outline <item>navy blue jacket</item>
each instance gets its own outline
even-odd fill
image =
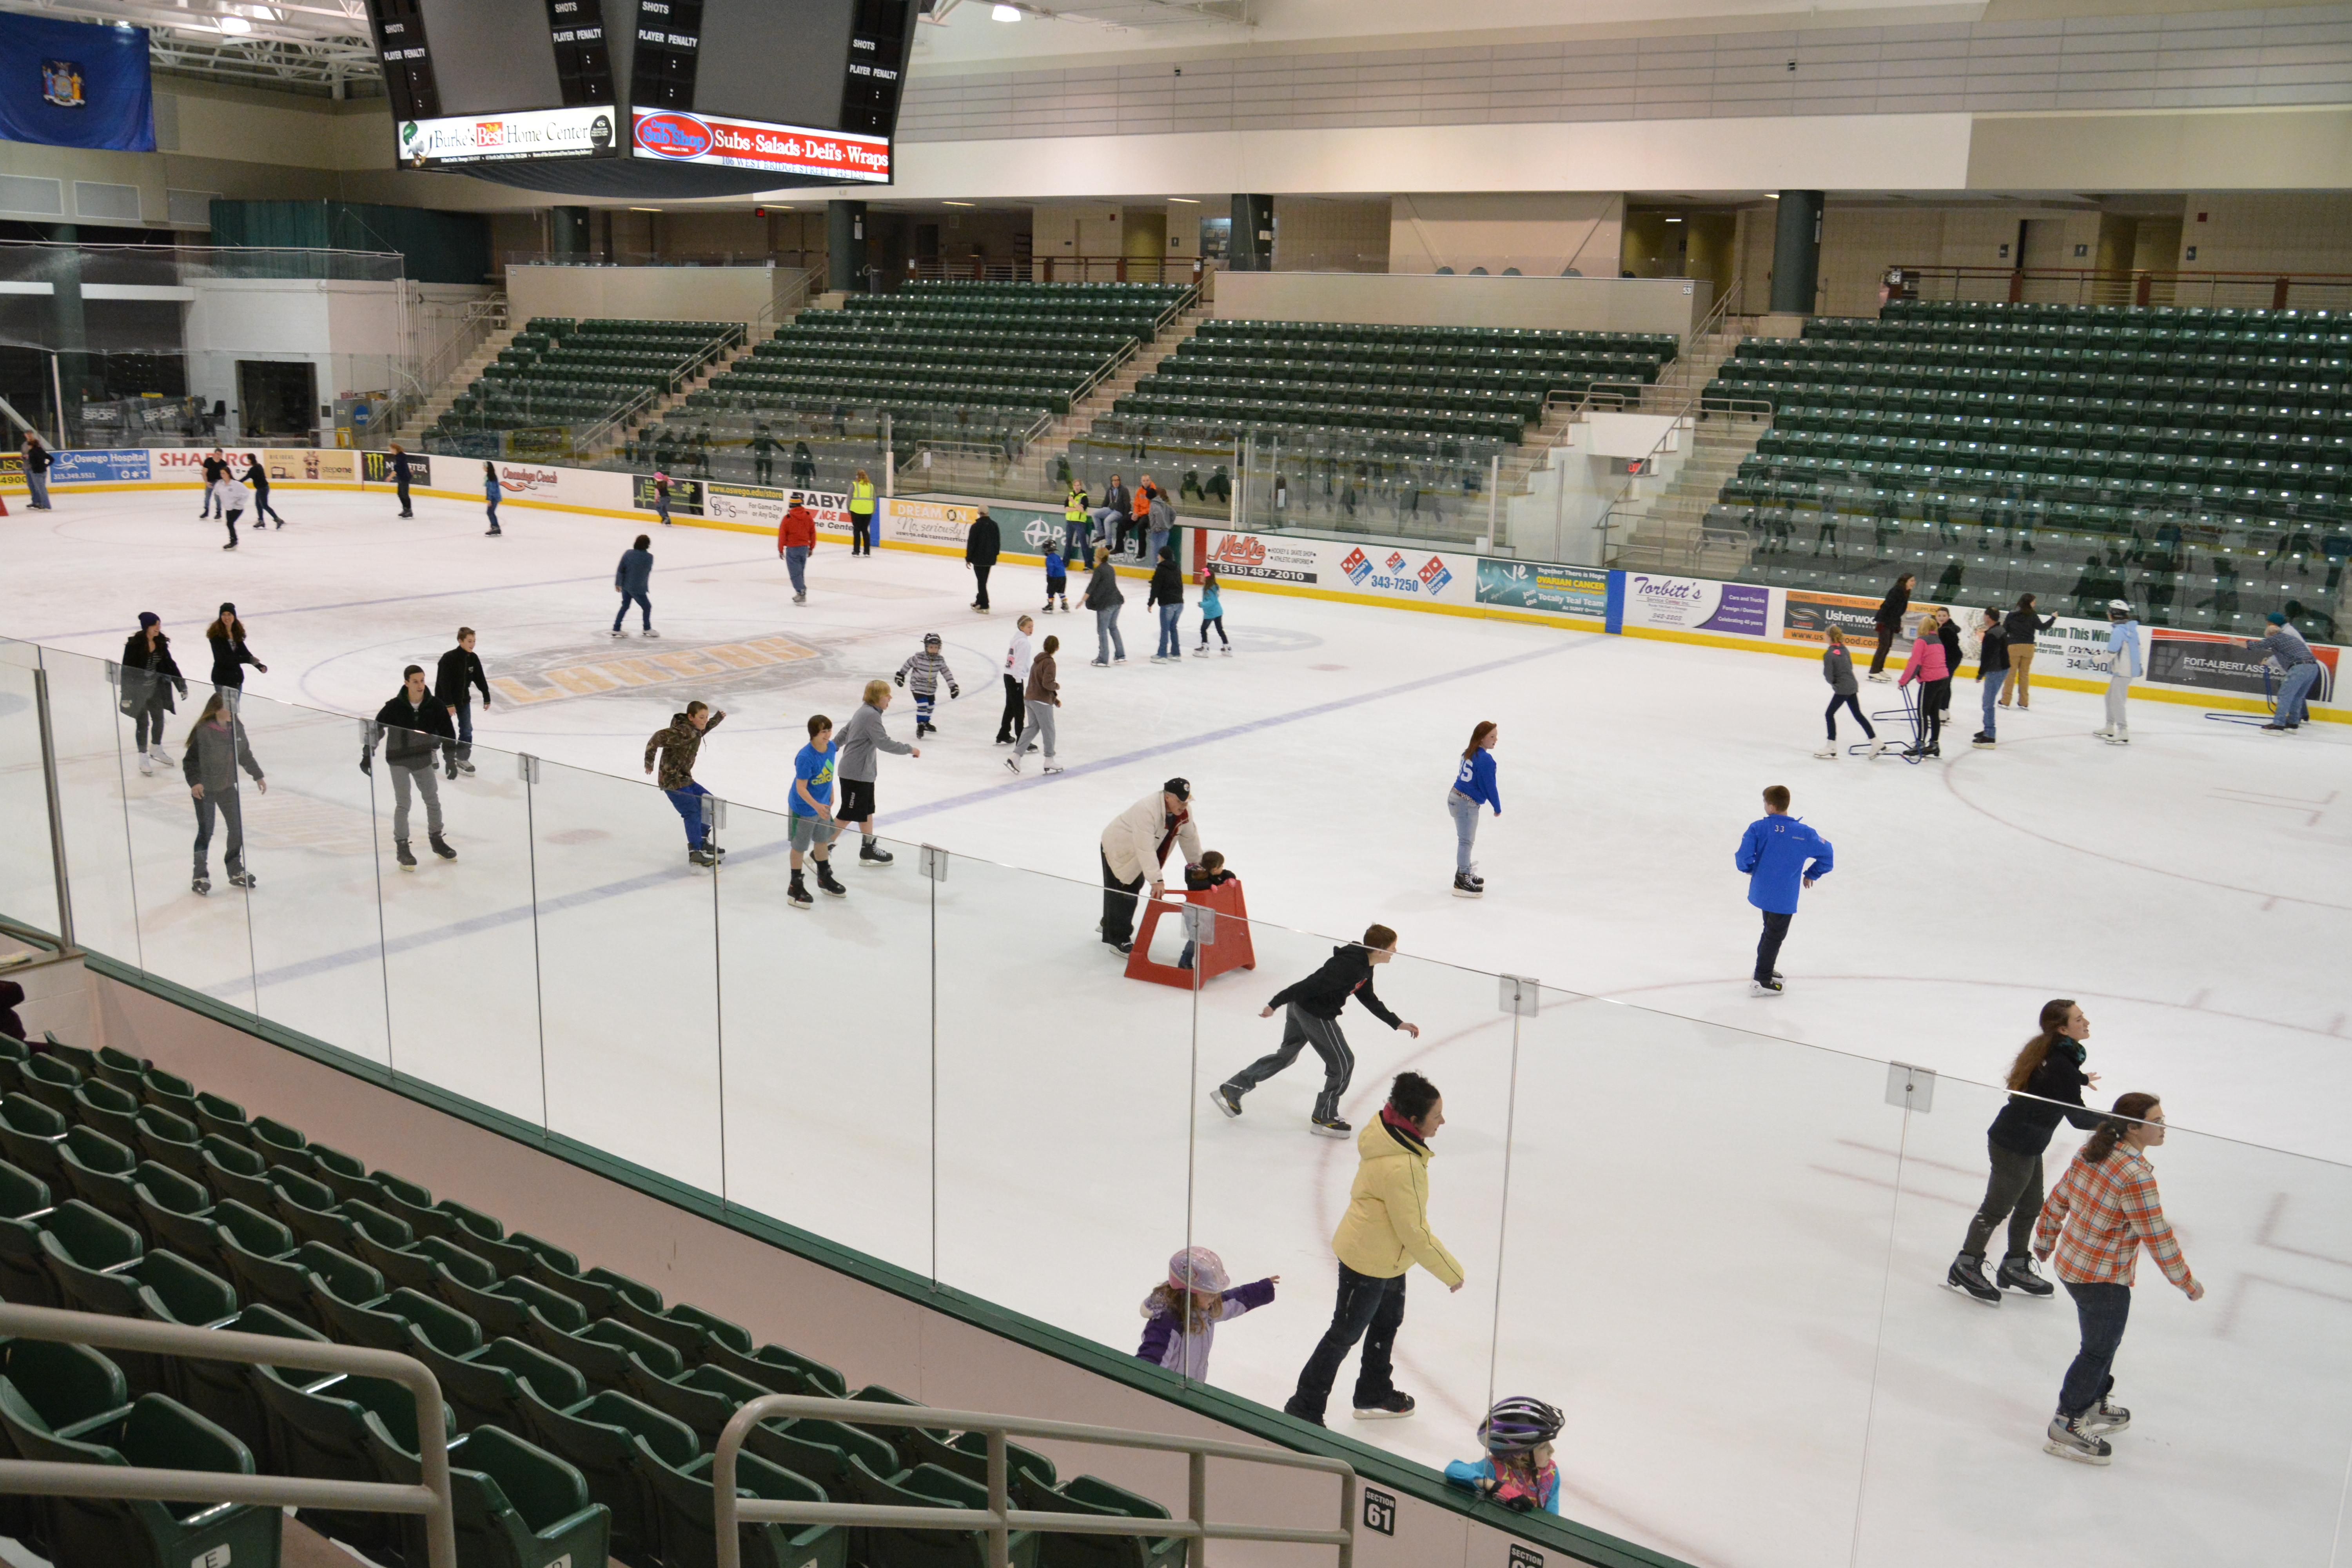
[[[653,555],[647,551],[632,548],[622,554],[616,569],[615,585],[625,595],[640,595],[648,594]]]

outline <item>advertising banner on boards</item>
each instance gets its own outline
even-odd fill
[[[1770,589],[1759,585],[1713,581],[1630,571],[1624,574],[1624,626],[1764,637],[1767,634]]]
[[[1202,565],[1212,566],[1224,577],[1315,585],[1318,579],[1318,563],[1314,541],[1202,529],[1195,531],[1200,542],[1194,563],[1195,572]]]
[[[259,454],[266,474],[272,481],[351,483],[357,479],[357,452],[331,448],[287,448],[266,450]]]
[[[703,514],[714,521],[775,527],[793,500],[799,500],[814,514],[819,532],[847,536],[850,531],[846,494],[807,489],[706,482],[703,488]]]
[[[1780,635],[1782,640],[1826,645],[1828,630],[1833,626],[1843,633],[1849,644],[1874,650],[1876,638],[1875,615],[1882,600],[1855,595],[1845,595],[1810,590],[1790,589],[1784,594]],[[1893,655],[1906,657],[1923,616],[1939,606],[1914,602],[1905,616],[1902,626],[1890,646]]]
[[[963,546],[970,525],[982,509],[974,505],[893,499],[877,502],[880,515],[886,516],[885,533],[892,539]]]
[[[149,482],[153,471],[148,450],[142,448],[112,450],[70,450],[52,453],[51,484],[125,483]]]
[[[1482,605],[1602,619],[1607,613],[1608,574],[1606,569],[1545,564],[1481,558],[1477,563],[1476,602]]]
[[[673,478],[668,481],[668,505],[673,516],[703,516],[703,481]],[[655,477],[649,474],[633,475],[633,504],[636,509],[648,511],[656,510]]]
[[[2147,653],[2147,679],[2153,681],[2258,698],[2274,694],[2280,679],[2274,670],[2266,692],[2263,657],[2249,650],[2246,638],[2166,627],[2149,628]],[[2315,645],[2312,649],[2321,671],[2308,699],[2315,702],[2332,702],[2339,648]]]
[[[391,455],[388,451],[368,450],[359,454],[362,460],[362,478],[364,484],[395,484],[391,467]],[[410,453],[408,457],[410,482],[415,488],[429,488],[433,486],[432,459],[425,455]],[[452,460],[446,458],[442,460],[446,466]]]

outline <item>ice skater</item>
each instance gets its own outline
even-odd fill
[[[1841,706],[1848,710],[1871,743],[1869,757],[1875,758],[1884,751],[1886,742],[1879,737],[1858,704],[1858,685],[1853,668],[1851,654],[1842,629],[1832,625],[1827,630],[1827,643],[1822,658],[1822,678],[1832,689],[1832,698],[1824,712],[1826,744],[1813,754],[1820,759],[1836,760],[1843,753],[1837,742],[1837,715]]]
[[[1351,1079],[1355,1058],[1338,1021],[1349,996],[1390,1027],[1418,1038],[1418,1026],[1399,1017],[1379,998],[1372,984],[1374,967],[1391,962],[1397,951],[1397,934],[1385,925],[1372,924],[1359,942],[1340,945],[1317,972],[1277,993],[1261,1011],[1260,1017],[1271,1017],[1278,1006],[1286,1011],[1283,1035],[1278,1048],[1240,1070],[1211,1092],[1212,1102],[1228,1118],[1242,1115],[1242,1096],[1296,1062],[1302,1047],[1311,1045],[1325,1067],[1325,1083],[1310,1112],[1310,1131],[1321,1136],[1345,1139],[1355,1131],[1339,1113],[1340,1100]]]
[[[448,710],[455,727],[457,743],[448,751],[448,776],[454,779],[459,773],[471,775],[476,770],[470,760],[473,733],[470,697],[478,689],[486,714],[492,702],[483,665],[475,651],[477,635],[472,627],[457,627],[456,645],[438,658],[434,684],[435,696]]]
[[[1499,727],[1494,721],[1478,721],[1458,763],[1456,776],[1446,795],[1446,806],[1454,825],[1456,842],[1456,867],[1452,891],[1455,897],[1483,898],[1484,881],[1477,874],[1474,856],[1479,808],[1483,803],[1499,818],[1500,807],[1496,765],[1491,752],[1499,740]]]
[[[1187,868],[1200,863],[1201,839],[1190,808],[1191,788],[1188,779],[1174,777],[1120,813],[1105,829],[1097,845],[1104,887],[1103,917],[1098,928],[1102,941],[1122,954],[1131,951],[1138,894],[1149,879],[1151,898],[1156,900],[1166,896],[1162,868],[1171,846],[1181,845]]]
[[[1069,610],[1066,596],[1066,563],[1062,543],[1056,540],[1046,542],[1045,557],[1045,599],[1041,613],[1049,614],[1058,611],[1066,614]]]
[[[801,495],[795,493],[781,519],[778,532],[778,553],[785,563],[793,592],[793,604],[806,604],[806,564],[816,541],[815,520]]]
[[[1979,665],[1982,728],[1970,740],[1975,749],[1992,749],[1996,744],[1997,700],[2005,691],[2010,666],[2007,637],[2000,616],[1992,610],[1982,611],[1979,644]]]
[[[1111,564],[1109,547],[1097,545],[1095,550],[1094,563],[1082,604],[1095,614],[1097,636],[1097,658],[1091,662],[1097,667],[1109,667],[1114,661],[1122,665],[1127,661],[1118,620],[1125,597],[1118,584],[1116,567]]]
[[[2000,706],[2013,705],[2021,710],[2030,707],[2030,673],[2040,634],[2053,628],[2057,617],[2036,615],[2036,596],[2030,593],[2021,595],[2015,607],[2003,619],[2010,668],[2009,681],[2000,700]]]
[[[37,434],[28,429],[24,434],[22,448],[22,465],[29,497],[28,505],[32,510],[52,510],[48,488],[48,477],[53,464],[49,449]]]
[[[2263,638],[2248,641],[2245,651],[2280,668],[2284,678],[2272,721],[2260,728],[2268,732],[2290,732],[2307,721],[2307,699],[2321,668],[2303,635],[2281,612],[2272,612],[2265,618],[2271,629]]]
[[[231,470],[225,468],[221,477],[212,484],[213,500],[219,509],[226,527],[229,541],[222,548],[228,551],[238,549],[237,521],[245,510],[248,493]]]
[[[1416,1072],[1397,1074],[1384,1108],[1356,1140],[1360,1161],[1347,1209],[1332,1237],[1339,1274],[1333,1319],[1307,1363],[1284,1409],[1292,1416],[1321,1426],[1331,1389],[1345,1358],[1360,1337],[1363,1346],[1351,1406],[1358,1420],[1410,1417],[1416,1401],[1393,1386],[1393,1345],[1404,1314],[1407,1274],[1416,1262],[1456,1292],[1465,1279],[1461,1266],[1431,1231],[1428,1216],[1430,1142],[1444,1122],[1442,1096],[1434,1085]]]
[[[233,713],[241,700],[245,665],[250,665],[260,673],[268,673],[268,668],[252,654],[246,643],[246,629],[232,602],[221,603],[215,620],[207,626],[205,634],[212,655],[211,682],[222,690]]]
[[[1152,664],[1181,662],[1182,652],[1181,642],[1181,617],[1184,604],[1182,579],[1171,550],[1162,549],[1152,558],[1154,562],[1147,605],[1158,607],[1159,637]]]
[[[1943,708],[1948,700],[1951,674],[1945,644],[1930,626],[1923,625],[1916,637],[1898,685],[1901,689],[1917,684],[1915,753],[1923,757],[1940,756],[1939,743]]]
[[[643,759],[646,773],[656,773],[657,753],[659,762],[656,783],[684,822],[689,862],[699,867],[716,866],[725,856],[705,822],[702,801],[709,793],[693,779],[692,773],[702,739],[726,717],[725,710],[713,711],[708,704],[696,700],[673,716],[672,722],[648,738]]]
[[[1008,770],[1018,774],[1022,754],[1043,748],[1043,772],[1051,775],[1064,771],[1056,759],[1056,710],[1060,705],[1055,656],[1061,645],[1057,637],[1046,636],[1041,650],[1033,657],[1024,688],[1026,724],[1024,731],[1015,735],[1013,754],[1005,760]]]
[[[372,776],[374,748],[381,738],[395,795],[393,826],[396,861],[402,870],[414,872],[418,863],[410,847],[411,792],[421,793],[425,801],[429,847],[440,859],[454,860],[458,857],[445,837],[436,764],[444,750],[456,746],[455,733],[446,707],[430,693],[423,667],[412,664],[404,670],[404,685],[379,710],[364,739],[360,771]]]
[[[413,517],[411,489],[413,460],[399,441],[390,443],[388,464],[390,473],[394,484],[400,509],[398,518],[408,519]]]
[[[971,606],[978,614],[986,615],[992,613],[988,591],[988,579],[1001,552],[1001,530],[992,515],[982,509],[975,517],[967,529],[965,560],[975,579],[976,592]]]
[[[1894,641],[1902,630],[1916,577],[1906,572],[1898,577],[1876,610],[1874,620],[1876,635],[1876,645],[1869,673],[1870,680],[1883,683],[1892,679],[1885,674],[1885,666]]]
[[[2083,1146],[2042,1209],[2032,1245],[2035,1257],[2050,1261],[2077,1308],[2082,1343],[2062,1383],[2056,1412],[2047,1429],[2046,1451],[2082,1462],[2105,1466],[2113,1455],[2105,1436],[2130,1426],[2130,1411],[2114,1402],[2112,1366],[2127,1321],[2138,1249],[2144,1245],[2168,1279],[2193,1301],[2203,1299],[2204,1288],[2191,1274],[2164,1215],[2154,1174],[2144,1152],[2164,1142],[2167,1126],[2158,1096],[2138,1092],[2123,1094]]]
[[[931,721],[938,686],[943,681],[948,686],[950,700],[960,699],[960,688],[940,652],[942,643],[938,633],[926,634],[921,650],[903,663],[894,676],[895,684],[911,689],[917,704],[916,739],[919,741],[937,728]]]
[[[1778,995],[1784,991],[1783,978],[1777,967],[1777,958],[1799,904],[1801,891],[1830,873],[1834,864],[1832,845],[1810,826],[1788,815],[1791,795],[1785,785],[1774,784],[1762,792],[1766,815],[1749,825],[1735,855],[1735,868],[1750,879],[1747,900],[1762,913],[1762,927],[1751,984],[1751,994]]]
[[[1208,657],[1208,635],[1213,626],[1216,631],[1222,656],[1231,656],[1232,647],[1224,627],[1219,579],[1213,566],[1205,566],[1202,574],[1200,606],[1200,640],[1194,657]]]
[[[649,584],[654,558],[649,550],[649,535],[636,534],[632,547],[622,554],[617,564],[614,585],[622,599],[611,629],[614,638],[626,638],[623,626],[627,610],[634,602],[641,612],[641,636],[656,639],[659,634],[652,627],[650,618]]]
[[[1444,1468],[1445,1479],[1514,1511],[1559,1513],[1559,1478],[1552,1445],[1565,1420],[1561,1411],[1532,1397],[1516,1396],[1496,1402],[1476,1431],[1486,1455],[1478,1461],[1451,1461]]]
[[[1224,1266],[1215,1252],[1198,1247],[1182,1249],[1170,1259],[1167,1278],[1145,1297],[1140,1310],[1147,1323],[1136,1358],[1174,1372],[1190,1380],[1205,1381],[1216,1326],[1273,1302],[1280,1277],[1272,1275],[1247,1285],[1232,1286]]]
[[[1950,716],[1951,683],[1965,661],[1963,636],[1958,621],[1948,608],[1939,606],[1931,612],[1934,633],[1944,647],[1947,681],[1941,691],[1939,716],[1942,722],[1948,723]]]
[[[2105,725],[2095,733],[2107,743],[2120,745],[2129,744],[2128,700],[2131,681],[2144,673],[2138,624],[2127,601],[2117,597],[2109,602],[2106,612],[2111,624],[2105,663],[2109,678],[2105,697]]]
[[[920,757],[919,748],[893,740],[883,724],[883,716],[894,697],[889,682],[875,679],[866,682],[859,708],[841,731],[837,769],[842,795],[836,821],[860,827],[862,840],[857,861],[861,867],[887,868],[896,857],[878,847],[874,819],[877,774],[877,752]]]
[[[803,882],[803,852],[814,854],[817,886],[830,897],[845,898],[848,890],[835,876],[830,864],[831,847],[839,831],[831,805],[837,762],[830,719],[815,714],[807,721],[808,742],[796,755],[789,806],[790,882],[787,898],[793,909],[806,910],[814,901]]]
[[[247,454],[243,479],[251,490],[256,531],[260,531],[264,525],[274,521],[276,527],[282,530],[286,521],[270,504],[270,481],[268,474],[257,454]]]
[[[2037,1033],[2021,1047],[2006,1078],[2011,1095],[1991,1123],[1987,1133],[1990,1173],[1984,1199],[1967,1228],[1963,1245],[1948,1272],[1946,1285],[1988,1305],[2000,1306],[2004,1289],[2045,1299],[2053,1288],[2034,1270],[2032,1255],[2032,1235],[2044,1199],[2043,1155],[2061,1120],[2086,1131],[2100,1124],[2100,1114],[2084,1108],[2083,1090],[2098,1083],[2098,1074],[2083,1071],[2090,1025],[2076,1001],[2054,998],[2042,1006]],[[2007,1223],[2007,1250],[1991,1280],[1984,1274],[1985,1245],[2005,1219]]]
[[[497,537],[502,534],[499,515],[499,508],[503,492],[494,463],[485,460],[483,467],[483,486],[488,526],[485,537]]]
[[[204,493],[200,502],[200,521],[216,516],[217,500],[213,488],[229,470],[229,464],[223,448],[216,447],[202,460],[201,468]]]
[[[128,637],[120,663],[120,710],[133,719],[135,744],[142,775],[152,775],[154,763],[171,763],[164,743],[164,715],[175,711],[174,691],[181,700],[188,697],[188,685],[172,653],[168,636],[163,632],[159,616],[149,611],[139,615],[139,629]]]
[[[249,890],[257,881],[246,868],[237,773],[240,767],[253,779],[257,793],[267,794],[267,781],[252,752],[246,730],[222,692],[217,691],[207,700],[187,739],[182,769],[194,803],[197,826],[194,846],[193,892],[204,896],[210,891],[208,850],[216,813],[226,826],[225,864],[230,886]]]
[[[1009,644],[1002,677],[1004,700],[995,743],[1000,746],[1018,746],[1025,721],[1025,689],[1034,655],[1030,637],[1034,624],[1032,617],[1024,614],[1017,618],[1015,631]]]

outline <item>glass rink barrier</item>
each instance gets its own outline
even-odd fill
[[[2031,1544],[2054,1560],[2344,1568],[2352,1455],[2352,1167],[2200,1132],[2194,1102],[2146,1109],[2105,1173],[2074,1159],[2087,1131],[2063,1121],[2024,1184],[2024,1222],[1994,1205],[1984,1270],[2054,1242],[2062,1199],[2074,1224],[2123,1186],[2151,1181],[2178,1258],[2138,1253],[2133,1289],[2049,1286],[2072,1247],[1990,1307],[1946,1282],[1988,1191],[1989,1134],[2006,1089],[1423,959],[1248,919],[1240,883],[1160,900],[886,837],[888,870],[822,872],[859,851],[805,821],[475,745],[458,756],[345,716],[191,685],[161,705],[105,661],[0,642],[0,911],[19,939],[76,947],[332,1047],[356,1073],[433,1085],[540,1135],[592,1146],[671,1181],[1127,1355],[1145,1347],[1169,1376],[1297,1414],[1433,1468],[1475,1454],[1480,1415],[1507,1395],[1555,1405],[1560,1511],[1682,1563],[1764,1568],[1981,1563]],[[2064,1388],[2099,1414],[2104,1466],[2048,1451]],[[1160,1289],[1188,1247],[1221,1259],[1191,1318]],[[1382,1114],[1392,1081],[1412,1072],[1440,1097],[1408,1128]],[[1359,1188],[1402,1205],[1425,1184],[1425,1228],[1369,1223]],[[1342,1256],[1361,1340],[1324,1346],[1343,1295]],[[2088,1317],[2114,1380],[2076,1363]],[[1399,1394],[1415,1401],[1412,1420],[1356,1420]],[[1142,929],[1123,961],[1098,939],[1134,920]],[[2106,1079],[2093,1100],[2165,1087]]]

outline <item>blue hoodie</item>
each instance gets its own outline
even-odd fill
[[[2108,644],[2111,655],[2110,674],[2137,678],[2144,674],[2138,634],[2139,625],[2136,619],[2126,619],[2112,624]]]
[[[1736,869],[1751,877],[1748,902],[1768,912],[1795,913],[1803,879],[1825,877],[1833,868],[1832,846],[1811,826],[1786,814],[1765,815],[1748,827],[1735,858]]]

